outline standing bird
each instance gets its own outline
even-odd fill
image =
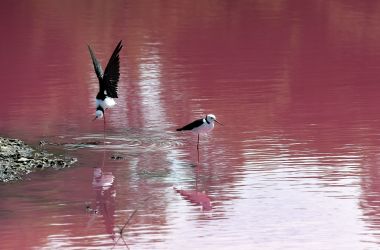
[[[207,133],[211,131],[214,127],[214,122],[216,122],[221,125],[223,125],[221,123],[217,121],[215,115],[211,114],[207,114],[205,118],[198,119],[186,125],[181,128],[175,129],[178,131],[190,131],[194,133],[198,134],[197,148],[198,156],[198,163],[199,161],[199,134],[202,133]]]
[[[96,97],[96,117],[92,120],[99,119],[104,117],[104,131],[105,129],[105,110],[108,108],[112,108],[116,103],[114,98],[118,98],[117,92],[118,90],[118,83],[120,75],[119,70],[120,66],[119,57],[119,53],[123,46],[121,40],[117,45],[114,51],[109,60],[109,61],[103,73],[102,67],[99,62],[96,58],[94,53],[89,45],[88,46],[89,51],[91,56],[94,67],[95,72],[99,81],[99,91]]]

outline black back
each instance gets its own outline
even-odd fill
[[[177,131],[187,130],[191,130],[202,125],[204,123],[203,119],[204,118],[200,119],[194,121],[189,124],[188,124],[181,128],[177,129]]]
[[[120,69],[120,64],[119,53],[123,47],[121,40],[117,45],[113,53],[110,58],[108,63],[105,69],[104,74],[100,64],[96,58],[94,53],[89,45],[88,46],[90,52],[94,67],[94,69],[99,81],[99,91],[96,98],[99,99],[104,100],[106,96],[113,98],[117,98],[118,83],[120,75],[119,71]]]

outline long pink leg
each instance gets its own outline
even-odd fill
[[[104,144],[105,142],[105,136],[106,126],[106,122],[105,113],[103,114],[104,124]]]
[[[199,162],[199,133],[198,135],[197,147],[198,159],[198,164]]]

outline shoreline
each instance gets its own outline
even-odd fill
[[[48,152],[44,150],[34,148],[23,141],[19,139],[0,137],[0,183],[4,183],[22,180],[29,173],[48,168],[61,169],[72,166],[77,160],[76,158],[71,158]]]

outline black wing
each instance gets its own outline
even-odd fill
[[[94,53],[91,48],[89,44],[88,47],[92,60],[94,67],[94,69],[99,80],[99,84],[102,80],[103,76],[103,72],[102,68],[100,64],[96,58]]]
[[[189,124],[188,124],[181,128],[177,129],[177,131],[187,130],[191,130],[202,125],[204,122],[203,123],[203,118],[201,119],[196,120]]]
[[[110,58],[108,63],[105,69],[103,77],[103,83],[105,91],[106,89],[107,96],[114,98],[118,97],[117,93],[118,87],[118,83],[120,75],[119,70],[120,66],[119,57],[119,53],[123,46],[121,40],[117,45],[113,53]]]

